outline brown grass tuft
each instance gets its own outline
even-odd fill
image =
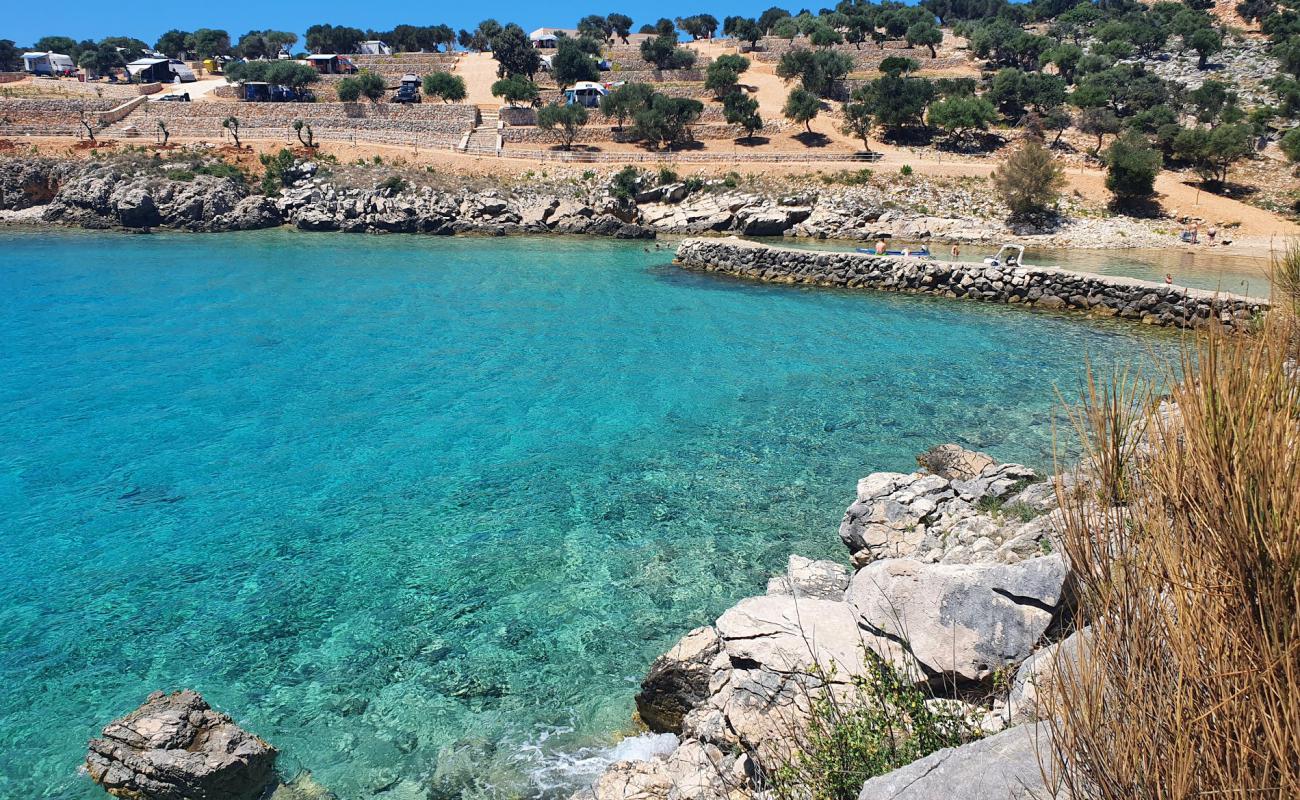
[[[1093,633],[1079,668],[1059,671],[1060,688],[1052,721],[1054,759],[1074,797],[1104,800],[1173,800],[1214,797],[1300,798],[1300,376],[1296,371],[1296,301],[1300,293],[1300,246],[1292,245],[1279,260],[1295,283],[1274,287],[1275,309],[1249,337],[1212,327],[1200,333],[1167,378],[1172,404],[1145,407],[1135,425],[1130,413],[1143,393],[1121,380],[1111,389],[1088,388],[1075,418],[1103,491],[1061,492],[1065,517],[1063,549],[1079,575],[1080,606]],[[1128,431],[1140,432],[1151,447],[1132,446]]]

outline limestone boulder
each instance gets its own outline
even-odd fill
[[[968,450],[956,444],[943,444],[932,448],[916,457],[920,466],[931,473],[948,480],[970,480],[977,477],[988,467],[996,463],[992,457],[984,453]]]
[[[1030,721],[1044,718],[1052,713],[1053,704],[1062,683],[1080,679],[1080,669],[1090,637],[1089,629],[1085,628],[1073,633],[1061,641],[1037,651],[1018,668],[1009,693],[1008,710],[1012,722]]]
[[[910,652],[934,680],[964,683],[987,681],[996,670],[1020,663],[1030,655],[1054,619],[1064,597],[1067,569],[1060,555],[1048,555],[1013,564],[927,564],[906,558],[874,562],[855,574],[846,597],[865,633],[907,645]]]
[[[774,577],[769,580],[767,591],[768,595],[787,595],[837,601],[842,600],[849,583],[849,572],[845,566],[831,561],[812,560],[796,555],[790,555],[785,573]]]
[[[148,228],[161,224],[162,218],[153,197],[144,186],[130,186],[123,191],[115,193],[112,199],[118,222],[124,227],[133,228]]]
[[[959,747],[942,749],[897,770],[865,781],[857,800],[1046,800],[1066,797],[1058,788],[1051,773],[1050,732],[1045,724],[1017,726],[992,736]]]
[[[721,641],[716,630],[709,625],[689,632],[673,648],[653,662],[635,699],[638,712],[643,722],[655,733],[681,733],[684,715],[708,699],[711,665],[721,648]]]
[[[227,715],[213,710],[196,691],[187,690],[170,694],[153,692],[142,706],[105,727],[100,738],[91,739],[85,763],[90,777],[112,795],[133,800],[253,800],[263,795],[276,781],[274,767],[277,751],[270,744],[236,725]]]

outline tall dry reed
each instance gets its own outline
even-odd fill
[[[1080,608],[1093,632],[1077,669],[1059,670],[1053,717],[1053,754],[1067,787],[1079,800],[1181,800],[1185,798],[1300,798],[1300,378],[1295,369],[1300,283],[1274,285],[1274,311],[1248,336],[1214,328],[1200,331],[1167,377],[1171,404],[1149,405],[1136,414],[1116,397],[1138,396],[1125,389],[1086,392],[1076,419],[1085,440],[1085,453],[1109,451],[1124,461],[1100,471],[1123,480],[1104,489],[1060,493],[1065,516],[1063,548],[1079,577]],[[1143,430],[1150,447],[1116,448],[1118,429]],[[1280,259],[1300,279],[1300,248],[1293,247]]]

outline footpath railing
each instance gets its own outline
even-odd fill
[[[368,143],[411,148],[417,153],[421,150],[451,151],[479,157],[581,164],[678,163],[871,163],[880,160],[882,154],[874,152],[765,152],[619,151],[615,152],[506,147],[471,144],[467,134],[440,136],[413,136],[411,132],[355,129],[317,128],[312,131],[316,142]],[[298,134],[288,126],[240,127],[240,141],[280,141],[290,145],[299,143]],[[33,131],[29,128],[7,128],[0,125],[0,137],[84,136],[84,129],[68,126]],[[210,139],[226,142],[233,141],[228,131],[221,127],[209,131],[173,130],[172,139]],[[105,139],[126,136],[125,126],[120,122],[111,129],[98,131]],[[157,132],[144,120],[137,130],[138,139],[155,139]]]
[[[880,160],[882,154],[873,152],[840,152],[818,153],[781,152],[775,153],[727,152],[649,151],[594,152],[535,149],[520,149],[507,147],[497,155],[502,158],[565,162],[570,163],[616,163],[664,161],[686,163],[699,163],[722,162],[798,163],[819,162],[868,163]]]

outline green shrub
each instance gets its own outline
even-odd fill
[[[628,199],[634,196],[639,189],[640,173],[635,167],[628,165],[615,174],[611,180],[611,191],[614,196],[623,199]]]
[[[909,176],[913,174],[913,168],[909,165],[903,165],[900,169],[900,175],[905,176]]]
[[[188,169],[170,169],[163,174],[168,180],[183,181],[187,182],[193,180],[195,176],[194,172]]]
[[[380,182],[377,187],[382,190],[390,190],[395,193],[399,193],[405,190],[408,186],[408,182],[400,176],[392,175]]]
[[[794,737],[798,744],[795,754],[778,765],[768,777],[775,800],[856,800],[865,780],[897,769],[938,750],[967,743],[980,737],[980,731],[950,705],[927,702],[936,699],[929,689],[915,685],[911,677],[868,654],[865,675],[853,678],[850,697],[837,699],[830,691],[819,691],[812,697],[811,712],[806,730]],[[823,685],[833,676],[815,674],[811,676]]]

